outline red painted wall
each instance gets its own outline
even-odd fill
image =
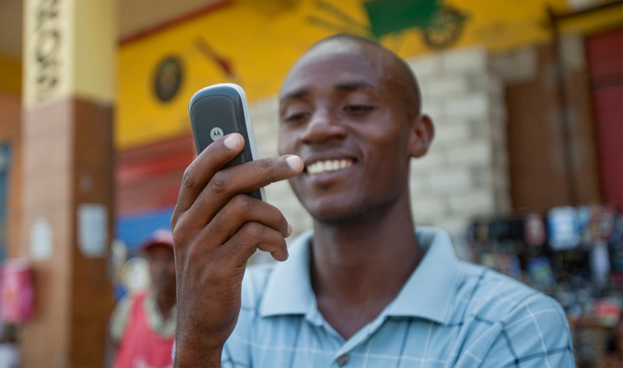
[[[586,42],[589,76],[591,85],[597,150],[599,165],[600,182],[602,201],[616,204],[623,210],[623,28],[587,38]]]
[[[117,216],[150,211],[175,205],[185,168],[191,163],[195,156],[194,142],[192,135],[188,135],[159,142],[146,146],[118,152],[117,156],[116,183],[116,208]]]

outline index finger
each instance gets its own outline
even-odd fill
[[[189,215],[197,223],[207,224],[225,205],[230,199],[238,194],[247,193],[277,181],[287,179],[299,174],[303,170],[304,164],[300,157],[292,155],[262,159],[244,163],[233,167],[222,170],[215,174],[183,216]]]
[[[190,208],[198,196],[217,171],[219,170],[241,152],[244,146],[244,138],[238,133],[233,133],[223,137],[211,144],[199,154],[185,170],[173,218],[177,218],[176,214],[183,212]]]

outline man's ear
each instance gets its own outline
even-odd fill
[[[428,149],[432,142],[434,135],[434,126],[430,117],[425,114],[420,114],[414,118],[413,125],[411,131],[409,150],[410,155],[415,158],[421,157],[427,153]]]

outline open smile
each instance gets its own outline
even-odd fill
[[[310,175],[315,175],[343,170],[353,165],[355,160],[349,159],[331,159],[329,160],[321,160],[313,162],[307,165],[305,169],[306,173]]]

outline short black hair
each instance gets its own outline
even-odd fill
[[[375,41],[360,36],[347,33],[339,33],[319,40],[308,49],[310,50],[317,46],[326,42],[337,40],[346,40],[361,43],[377,49],[390,57],[394,61],[396,62],[404,79],[407,84],[407,87],[412,94],[413,101],[410,102],[415,106],[416,114],[419,115],[421,111],[421,94],[418,82],[416,77],[410,66],[400,57],[390,50]]]

